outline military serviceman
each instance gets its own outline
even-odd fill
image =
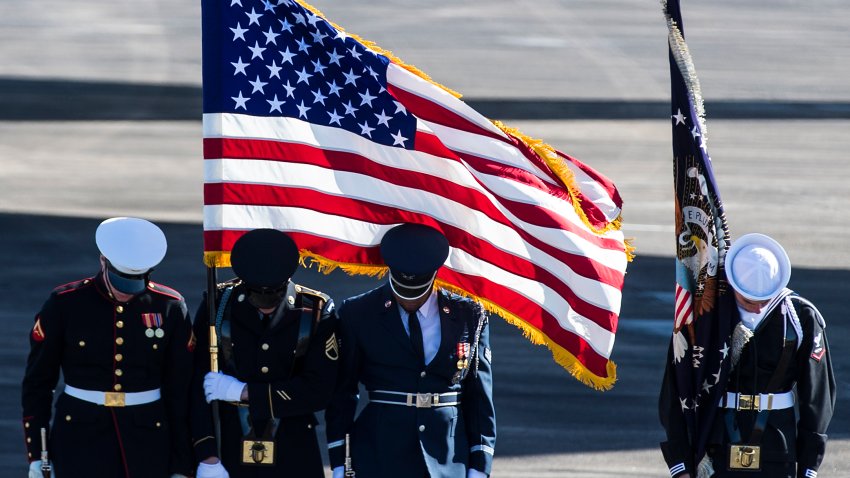
[[[42,455],[41,428],[49,429],[53,393],[61,368],[66,386],[56,402],[54,424],[49,432],[48,451],[56,475],[60,477],[136,478],[141,477],[163,478],[190,475],[193,471],[188,423],[188,384],[191,377],[193,342],[185,301],[176,291],[150,281],[151,270],[162,260],[166,252],[166,238],[157,226],[140,218],[108,218],[96,230],[96,243],[101,253],[100,270],[96,276],[56,287],[37,315],[30,336],[31,349],[22,386],[23,420],[31,477],[41,477]]]
[[[663,423],[669,439],[661,446],[673,477],[716,477],[815,478],[825,452],[826,431],[833,414],[836,387],[825,331],[824,319],[812,303],[786,288],[791,275],[791,265],[785,250],[774,240],[762,234],[748,234],[736,240],[726,255],[725,267],[737,304],[735,327],[729,352],[732,359],[732,368],[713,428],[707,456],[696,468],[688,459],[691,453],[678,398],[666,393],[674,389],[668,384],[663,390],[660,404]]]
[[[340,310],[341,386],[326,413],[329,454],[334,477],[342,477],[346,471],[355,471],[357,478],[408,477],[414,478],[485,477],[490,473],[495,443],[495,417],[493,405],[488,323],[484,311],[476,302],[434,288],[436,273],[448,257],[449,246],[445,237],[435,229],[424,225],[404,224],[387,231],[381,242],[381,254],[389,269],[389,280],[383,286],[345,301]],[[369,403],[354,421],[358,401],[358,383],[362,383],[369,394]],[[346,435],[350,435],[350,461],[346,456]],[[350,463],[353,470],[346,470],[345,463]]]
[[[195,322],[195,334],[198,338],[195,375],[193,382],[193,438],[196,458],[200,461],[197,471],[197,478],[230,477],[323,477],[322,462],[315,429],[317,422],[313,413],[324,408],[331,398],[337,378],[339,351],[336,335],[336,317],[332,300],[324,294],[289,281],[299,262],[299,252],[293,240],[283,232],[271,229],[256,229],[245,234],[233,245],[230,262],[237,278],[219,285],[216,295],[215,331],[219,349],[217,364],[220,372],[210,371],[209,334],[210,321],[206,299],[199,309]],[[218,454],[210,401],[219,400],[219,410],[221,450]]]

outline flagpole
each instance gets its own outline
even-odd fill
[[[207,266],[207,299],[209,326],[210,371],[214,372],[218,372],[218,337],[216,331],[216,301],[217,279],[217,270],[215,266]],[[219,402],[215,400],[211,402],[212,417],[214,428],[214,434],[216,441],[216,446],[218,457],[221,458],[221,428],[219,410]]]

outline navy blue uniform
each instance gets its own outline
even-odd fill
[[[270,316],[265,318],[246,299],[246,287],[237,281],[223,284],[219,292],[218,303],[224,288],[233,287],[222,318],[231,322],[232,359],[228,359],[220,341],[219,370],[247,384],[249,400],[247,404],[251,421],[261,434],[269,420],[277,418],[280,422],[275,437],[275,466],[243,465],[241,461],[243,430],[236,405],[220,401],[222,462],[232,478],[251,477],[323,477],[323,467],[315,427],[317,423],[314,412],[324,409],[332,395],[337,378],[339,351],[336,341],[336,317],[332,300],[324,294],[290,283],[282,307],[281,319],[275,324]],[[198,342],[195,373],[192,389],[192,428],[196,459],[200,461],[217,454],[210,408],[204,397],[203,378],[210,370],[209,339],[209,320],[205,298],[195,319],[195,332]],[[318,315],[306,353],[298,359],[294,359],[305,295],[311,297],[313,306],[322,306],[321,310],[308,312],[312,318]]]
[[[343,441],[346,433],[351,435],[352,463],[358,478],[394,477],[398,476],[444,478],[465,477],[468,467],[489,474],[495,445],[495,416],[492,398],[491,353],[489,347],[489,329],[485,323],[480,335],[479,354],[471,359],[471,371],[462,381],[453,384],[452,379],[458,371],[458,343],[472,343],[483,310],[471,300],[442,291],[438,292],[441,338],[437,355],[427,366],[417,354],[405,329],[389,284],[346,300],[340,309],[341,387],[326,412],[327,430],[331,467],[343,466],[344,457]],[[423,408],[392,404],[370,402],[354,421],[358,400],[358,383],[362,383],[369,392],[377,390],[415,394],[459,392],[460,405]]]
[[[22,400],[28,457],[30,461],[39,459],[41,450],[40,428],[49,426],[53,393],[61,368],[66,385],[89,391],[133,393],[161,389],[161,399],[144,404],[120,407],[108,407],[63,394],[57,399],[54,425],[50,433],[48,448],[56,475],[64,478],[83,477],[165,478],[174,473],[190,475],[194,470],[188,424],[188,386],[192,371],[192,350],[191,327],[184,300],[175,290],[153,283],[125,304],[111,299],[102,278],[99,276],[57,287],[38,313],[30,338],[31,349],[22,388]],[[156,336],[149,324],[157,324],[160,331]]]

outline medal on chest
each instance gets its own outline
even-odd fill
[[[149,338],[163,338],[165,333],[162,327],[163,321],[162,314],[158,313],[144,313],[140,315],[146,328],[145,332],[145,336]]]

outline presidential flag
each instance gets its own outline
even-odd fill
[[[339,267],[350,273],[381,274],[385,271],[378,248],[384,232],[403,222],[427,224],[441,231],[451,243],[450,256],[436,278],[441,286],[479,300],[485,307],[522,329],[532,342],[548,345],[557,361],[585,383],[601,390],[613,386],[616,368],[611,360],[628,252],[620,227],[621,200],[613,183],[587,165],[517,131],[486,119],[461,101],[457,95],[380,47],[346,32],[309,5],[295,1],[207,0],[203,2],[204,192],[204,240],[207,265],[228,266],[231,247],[244,232],[258,227],[285,230],[298,244],[303,259],[326,271]]]
[[[676,281],[673,335],[668,355],[667,374],[660,407],[661,417],[671,438],[671,429],[680,428],[689,438],[679,438],[692,444],[693,463],[699,463],[705,453],[705,447],[729,369],[730,336],[732,329],[732,292],[726,280],[724,261],[730,242],[729,231],[707,148],[707,133],[702,96],[691,56],[685,42],[678,0],[664,1],[668,30],[669,54],[671,81],[671,111],[675,200]],[[679,469],[670,468],[673,475],[684,470],[684,465]]]

